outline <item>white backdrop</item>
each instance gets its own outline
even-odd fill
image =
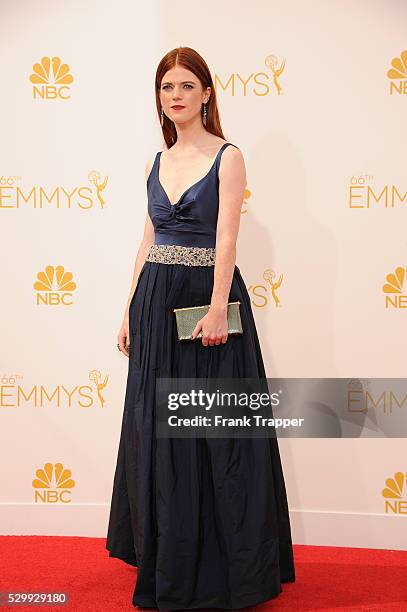
[[[240,147],[246,159],[248,182],[239,235],[237,263],[249,289],[268,377],[402,377],[405,373],[405,297],[406,241],[405,111],[407,95],[407,5],[396,1],[262,1],[250,5],[231,2],[152,2],[141,5],[130,0],[70,2],[0,0],[1,129],[0,168],[1,278],[2,289],[0,414],[2,482],[0,504],[1,533],[105,536],[124,400],[128,360],[116,349],[116,339],[130,287],[135,257],[141,239],[147,206],[144,172],[145,161],[163,147],[154,100],[154,77],[158,62],[167,51],[179,45],[192,46],[205,57],[215,80],[225,138]],[[294,543],[406,549],[406,460],[404,439],[282,440],[280,445],[291,514]],[[390,510],[381,491],[397,472],[405,481]],[[387,277],[401,268],[393,294],[382,291]],[[46,77],[48,57],[60,78]],[[282,281],[272,294],[272,282]]]

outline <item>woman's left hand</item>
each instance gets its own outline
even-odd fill
[[[203,334],[202,339],[202,344],[205,346],[209,345],[210,346],[225,344],[227,340],[228,334],[227,309],[210,306],[209,312],[199,320],[192,333],[192,339],[194,340],[201,329]]]

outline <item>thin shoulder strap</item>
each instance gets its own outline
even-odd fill
[[[155,173],[156,173],[157,165],[157,161],[159,157],[161,152],[157,152],[155,156],[154,161],[151,167],[149,175],[147,179],[147,182],[149,182],[151,176],[152,178]]]

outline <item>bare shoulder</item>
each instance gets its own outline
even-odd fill
[[[231,145],[226,147],[223,153],[222,158],[229,159],[237,161],[244,162],[244,159],[243,154],[241,150],[238,146],[231,143],[229,144]]]
[[[244,157],[242,152],[240,148],[235,145],[226,147],[221,157],[219,169],[219,174],[220,178],[233,175],[231,176],[234,178],[240,177],[245,178],[246,171]]]

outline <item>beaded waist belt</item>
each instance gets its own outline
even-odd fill
[[[215,264],[215,257],[216,249],[211,247],[191,247],[176,245],[157,245],[155,244],[150,247],[146,260],[147,261],[168,264],[180,264],[194,266],[206,266]]]

